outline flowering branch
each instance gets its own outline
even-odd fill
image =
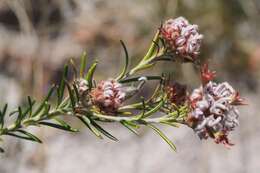
[[[121,44],[125,53],[125,64],[121,72],[118,77],[98,82],[97,86],[93,78],[98,62],[94,62],[86,72],[86,53],[83,53],[79,72],[71,59],[70,64],[74,73],[74,78],[70,83],[67,80],[69,65],[65,66],[63,75],[59,84],[52,86],[44,100],[38,104],[29,96],[26,108],[19,107],[12,112],[7,113],[7,103],[0,112],[0,142],[2,136],[11,136],[40,143],[42,142],[38,137],[28,131],[26,127],[33,126],[47,126],[70,132],[78,132],[79,130],[73,127],[63,120],[64,116],[75,118],[81,122],[95,135],[100,138],[106,137],[115,141],[119,140],[102,127],[98,122],[111,123],[119,123],[137,135],[139,127],[144,126],[152,129],[168,143],[173,150],[177,150],[175,146],[157,126],[158,124],[169,125],[174,127],[178,127],[182,124],[186,125],[192,128],[201,139],[213,138],[216,143],[222,143],[226,145],[232,145],[227,138],[229,132],[233,130],[238,124],[238,113],[236,106],[244,104],[240,96],[228,83],[217,84],[212,81],[215,76],[215,72],[211,72],[206,65],[202,67],[201,74],[202,86],[194,90],[191,95],[188,94],[186,86],[173,81],[165,76],[132,76],[137,73],[153,66],[159,61],[176,61],[197,63],[201,43],[203,36],[199,34],[197,25],[191,25],[184,17],[178,17],[180,18],[167,20],[157,31],[147,52],[137,65],[129,70],[129,58],[127,48],[121,40]],[[145,83],[151,80],[157,81],[157,86],[150,98],[146,100],[141,97],[137,102],[126,105],[124,101],[138,94],[139,90],[143,89]],[[14,122],[6,124],[5,118],[15,116]],[[56,104],[52,104],[53,97],[56,97]],[[1,152],[5,151],[0,147]]]

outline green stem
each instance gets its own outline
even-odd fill
[[[49,113],[45,115],[41,115],[41,117],[37,116],[30,118],[25,119],[19,124],[18,125],[14,123],[5,128],[0,130],[0,136],[3,135],[7,134],[9,132],[15,131],[19,129],[25,128],[29,126],[36,125],[38,125],[40,121],[48,120],[52,119],[58,116],[65,115],[71,115],[70,111],[66,112],[64,110],[56,109],[58,110],[54,110]]]
[[[149,118],[139,119],[135,117],[125,117],[117,116],[103,115],[94,113],[93,116],[96,118],[101,119],[108,120],[116,122],[126,121],[130,122],[134,122],[143,121],[147,123],[161,123],[167,121],[176,121],[176,123],[180,123],[183,124],[183,119],[178,119],[171,117],[164,116],[155,118]]]
[[[143,58],[143,60],[138,63],[134,68],[130,70],[129,75],[133,75],[135,73],[139,71],[150,67],[154,65],[154,63],[152,62],[154,59],[163,55],[165,50],[163,47],[157,54],[153,54],[150,58],[149,56],[149,59],[145,58]]]
[[[157,52],[156,53],[156,48],[158,48],[159,42],[159,37],[160,31],[158,30],[155,35],[151,44],[148,50],[148,51],[141,61],[131,70],[130,69],[129,75],[132,75],[138,71],[148,68],[153,65],[152,60],[164,54],[165,52],[165,48],[159,48],[161,49]]]

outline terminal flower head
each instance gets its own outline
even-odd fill
[[[161,34],[161,38],[165,41],[166,44],[169,49],[182,57],[186,60],[189,60],[194,61],[200,52],[201,43],[203,38],[203,35],[198,32],[198,27],[197,25],[193,25],[188,22],[188,20],[183,17],[179,17],[175,19],[170,19],[166,21],[165,22],[160,29]]]

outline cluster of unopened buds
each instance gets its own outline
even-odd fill
[[[100,110],[105,112],[106,113],[111,114],[115,114],[120,106],[121,106],[124,100],[125,100],[126,94],[123,89],[122,85],[116,81],[112,79],[110,80],[102,81],[98,84],[96,88],[93,89],[90,93],[90,95],[92,99],[92,103],[97,106]]]
[[[58,101],[56,106],[52,107],[49,102],[50,97],[55,89],[51,89],[48,95],[43,102],[38,108],[33,108],[34,104],[30,98],[28,100],[28,107],[24,112],[20,106],[14,113],[18,115],[15,123],[5,127],[3,117],[6,113],[7,105],[0,113],[0,136],[5,135],[13,136],[38,142],[40,141],[37,137],[22,129],[32,125],[45,125],[68,131],[77,131],[58,117],[64,115],[71,115],[78,118],[81,121],[97,136],[101,138],[103,135],[113,140],[118,140],[115,137],[101,127],[97,122],[118,122],[133,132],[137,134],[137,129],[141,126],[149,127],[162,137],[174,150],[175,148],[174,144],[154,125],[159,124],[164,124],[176,127],[180,124],[187,125],[193,129],[200,139],[205,139],[212,138],[217,143],[222,143],[226,146],[234,145],[228,139],[228,134],[238,126],[239,113],[236,107],[244,104],[244,100],[240,98],[239,94],[228,82],[220,83],[213,82],[216,73],[209,70],[207,64],[202,66],[200,70],[201,82],[201,86],[191,92],[187,91],[187,86],[172,80],[168,75],[156,76],[142,75],[138,76],[137,73],[155,65],[157,61],[169,61],[174,63],[177,57],[181,63],[190,62],[198,65],[199,61],[198,57],[200,50],[203,35],[199,33],[197,25],[192,25],[183,17],[177,17],[179,18],[167,20],[158,30],[146,54],[137,65],[129,70],[129,59],[127,50],[125,44],[121,41],[125,54],[125,65],[122,71],[118,77],[108,79],[96,83],[93,77],[98,62],[93,63],[85,74],[86,56],[82,56],[80,71],[79,77],[73,62],[75,78],[71,84],[65,79],[68,72],[68,66],[65,67],[63,78],[57,88],[57,93]],[[139,91],[144,89],[146,83],[152,80],[158,81],[157,86],[149,98],[140,97],[135,103],[129,103],[128,99],[134,96],[139,96]],[[68,93],[68,97],[64,97],[64,93]],[[20,132],[24,136],[18,136]],[[64,92],[66,87],[68,92]],[[155,113],[159,115],[154,117]]]
[[[167,46],[170,50],[183,57],[184,58],[193,60],[199,55],[200,51],[201,44],[203,37],[203,35],[198,32],[198,25],[194,25],[189,23],[186,19],[182,17],[179,17],[175,19],[170,19],[165,22],[160,29],[162,38],[164,39]]]
[[[243,99],[241,99],[238,92],[234,90],[232,86],[227,82],[221,83],[217,83],[212,81],[215,76],[215,72],[208,71],[208,65],[203,65],[201,72],[202,86],[194,90],[189,97],[190,106],[191,110],[187,118],[187,122],[194,130],[199,137],[203,139],[213,138],[216,143],[222,143],[226,146],[232,146],[233,144],[229,142],[228,136],[229,132],[234,130],[239,124],[239,113],[236,107],[244,104]]]

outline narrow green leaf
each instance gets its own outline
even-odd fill
[[[122,120],[124,121],[120,121],[121,124],[132,132],[136,135],[139,135],[137,131],[133,128],[134,127],[130,125],[126,122],[128,121]]]
[[[86,68],[87,56],[86,52],[84,51],[81,57],[80,72],[80,77],[83,78],[84,76],[84,72]]]
[[[2,111],[3,116],[5,116],[8,106],[8,104],[6,103]]]
[[[85,78],[88,82],[90,90],[92,87],[93,76],[97,65],[97,62],[94,62],[88,71],[85,77]]]
[[[21,108],[19,105],[18,110],[18,115],[15,122],[16,126],[19,126],[21,121],[22,121],[23,117],[23,113]]]
[[[46,122],[42,121],[44,122],[39,122],[39,124],[46,126],[47,126],[58,129],[71,132],[79,132],[79,130],[77,129],[72,128],[72,127],[67,124],[66,123],[66,126],[64,122],[61,126],[61,124],[57,124],[49,122]]]
[[[73,85],[73,89],[74,89],[77,102],[80,100],[79,95],[78,89],[76,85],[74,83]]]
[[[75,80],[77,77],[78,79],[78,75],[77,66],[75,64],[74,60],[71,58],[69,61],[70,64],[72,68]]]
[[[143,118],[145,118],[151,115],[159,110],[164,104],[164,100],[162,99],[154,108],[146,112],[145,113],[142,117]]]
[[[100,132],[104,135],[110,139],[114,141],[118,141],[118,139],[105,130],[99,125],[95,122],[96,121],[91,120],[91,124],[97,129],[100,131],[98,132]]]
[[[123,41],[121,39],[120,42],[124,50],[125,54],[125,64],[122,71],[119,76],[118,76],[116,80],[120,80],[126,76],[124,75],[126,75],[129,62],[129,57],[127,49]]]
[[[175,122],[161,121],[160,123],[174,127],[179,128],[179,124]]]
[[[42,115],[40,116],[48,115],[51,108],[51,106],[47,101],[44,106],[44,110]]]
[[[23,124],[25,127],[34,125],[37,126],[38,125],[38,121],[32,119],[28,119],[24,121]]]
[[[159,35],[160,31],[158,30],[155,35],[148,51],[143,60],[149,60],[151,58],[155,51],[157,47],[158,42],[157,44],[158,40],[159,42]]]
[[[19,112],[18,117],[20,117],[20,120],[24,119],[28,114],[29,110],[30,112],[31,107],[29,105],[29,107],[24,110],[26,111],[22,111],[22,109],[19,105],[18,110],[18,114]],[[34,103],[35,102],[31,103],[34,104]]]
[[[26,131],[22,130],[17,130],[17,132],[19,132],[29,137],[30,138],[32,138],[35,142],[42,143],[42,142],[39,138],[32,134]]]
[[[9,117],[13,116],[14,115],[20,111],[17,110],[15,110],[9,113]]]
[[[79,130],[71,127],[70,125],[61,119],[57,118],[55,118],[53,119],[61,125],[65,127],[74,132],[79,132]]]
[[[9,116],[11,116],[17,114],[17,113],[21,115],[22,118],[23,116],[23,118],[27,115],[29,114],[29,117],[31,117],[32,109],[33,105],[37,102],[34,100],[32,101],[30,97],[28,95],[28,104],[29,104],[27,108],[26,108],[24,112],[22,110],[20,106],[18,109],[19,110],[16,110],[10,113]],[[19,113],[20,110],[21,113]]]
[[[70,104],[70,98],[68,95],[61,103],[59,106],[60,109],[63,109],[69,106]]]
[[[4,104],[6,105],[4,106],[2,111],[0,111],[0,124],[3,129],[4,124],[4,120],[8,106],[8,104]]]
[[[130,126],[136,129],[139,129],[141,127],[135,123],[131,121],[125,121],[125,123],[126,123]]]
[[[26,112],[26,114],[29,113],[29,117],[33,116],[32,115],[32,113],[33,105],[37,102],[34,100],[32,100],[30,96],[27,97],[28,103],[29,105],[27,111],[29,112]]]
[[[9,132],[5,134],[11,136],[12,136],[22,139],[29,140],[34,142],[38,142],[41,143],[39,139],[37,140],[36,138],[38,137],[34,138],[35,136],[34,137],[26,135],[20,135],[13,133]]]
[[[50,89],[47,95],[40,105],[39,106],[33,114],[32,117],[36,116],[41,112],[45,105],[45,104],[50,98],[55,88],[54,84]]]
[[[74,93],[71,87],[70,86],[70,85],[67,81],[66,84],[68,90],[71,103],[71,105],[74,111],[75,105],[76,107],[76,102]]]
[[[62,78],[58,87],[58,101],[57,105],[59,105],[61,102],[63,98],[65,89],[65,80],[67,79],[68,73],[68,65],[65,65],[64,67],[63,74]]]
[[[92,134],[95,134],[98,138],[102,139],[102,137],[99,130],[91,124],[91,122],[89,118],[85,116],[78,116],[78,117],[86,126],[87,127],[94,133]]]
[[[145,124],[152,129],[160,136],[161,136],[164,141],[168,143],[171,148],[175,151],[176,151],[176,147],[170,139],[159,129],[155,126],[151,124]]]

